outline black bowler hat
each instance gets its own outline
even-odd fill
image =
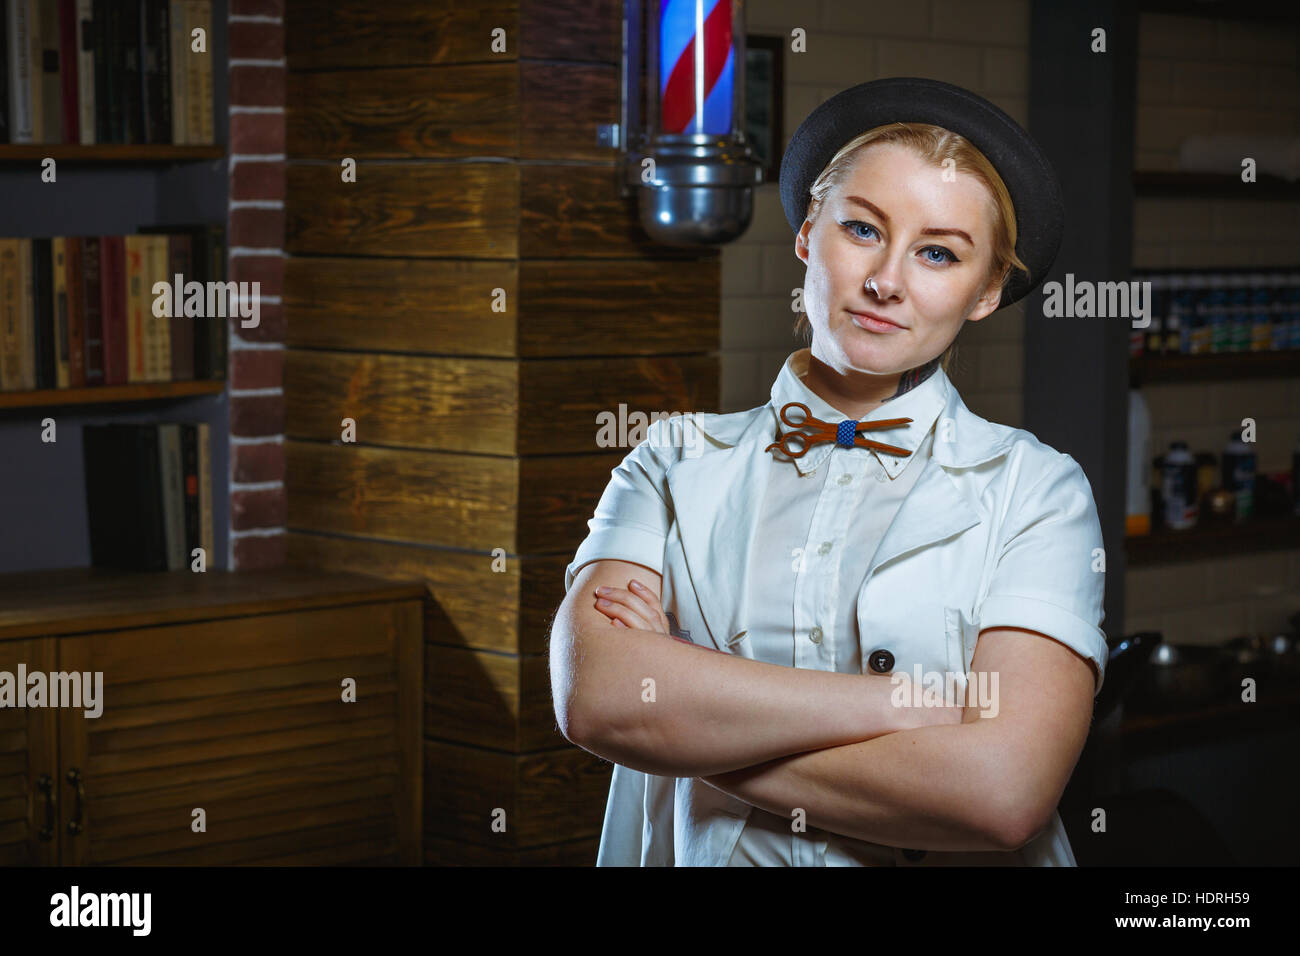
[[[1020,300],[1041,283],[1055,260],[1062,239],[1064,212],[1057,176],[1042,149],[1018,123],[993,103],[959,86],[923,78],[898,77],[870,81],[842,91],[821,104],[800,124],[784,154],[780,174],[780,194],[787,219],[797,234],[806,217],[812,183],[843,145],[867,130],[897,121],[933,124],[963,136],[982,152],[1003,179],[1015,209],[1017,224],[1016,252],[1028,269],[1028,276],[1014,268],[1002,295],[1001,306]]]

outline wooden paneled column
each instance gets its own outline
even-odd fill
[[[684,250],[654,245],[639,226],[633,199],[621,199],[614,186],[615,150],[597,146],[597,126],[618,121],[622,4],[616,0],[456,3],[446,0],[316,3],[289,0],[286,13],[287,99],[286,442],[290,563],[427,580],[436,608],[426,636],[425,861],[431,864],[588,864],[594,861],[611,766],[568,744],[555,727],[546,654],[549,620],[563,597],[563,575],[612,470],[630,449],[598,446],[598,413],[718,410],[719,262],[716,250]],[[356,182],[342,181],[343,159],[356,160]],[[355,442],[344,438],[344,419],[355,421]],[[492,826],[504,810],[505,831]]]

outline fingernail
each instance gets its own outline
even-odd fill
[[[595,589],[595,594],[602,594],[607,592],[607,587],[602,586]]]
[[[631,587],[639,589],[644,589],[644,586],[637,581],[633,579],[630,583]]]

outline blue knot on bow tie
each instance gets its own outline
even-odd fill
[[[838,423],[837,427],[836,444],[841,447],[851,448],[855,446],[855,439],[857,432],[858,420],[845,420]]]

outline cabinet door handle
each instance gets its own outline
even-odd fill
[[[48,842],[53,839],[54,831],[54,820],[55,814],[53,793],[54,789],[53,780],[49,774],[41,774],[37,781],[37,789],[44,794],[44,798],[46,813],[46,822],[38,831],[39,840]]]
[[[76,800],[74,808],[73,818],[68,823],[67,827],[70,834],[75,835],[82,832],[83,826],[81,822],[85,800],[84,779],[79,769],[73,767],[68,772],[66,776],[68,782],[75,787]]]

